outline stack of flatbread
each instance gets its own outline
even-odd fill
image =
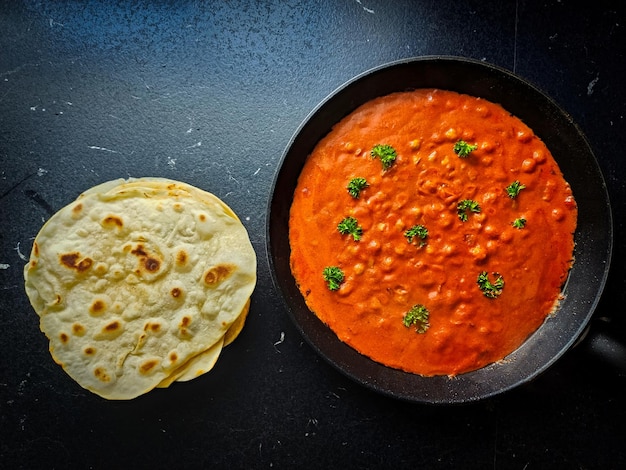
[[[89,189],[47,221],[34,241],[30,259],[24,270],[26,292],[34,309],[40,317],[40,328],[49,339],[51,356],[81,386],[107,399],[131,399],[158,387],[166,387],[175,381],[187,381],[209,371],[217,360],[223,347],[233,341],[244,325],[256,279],[256,256],[245,228],[233,211],[216,196],[185,183],[159,178],[140,178],[107,182]]]

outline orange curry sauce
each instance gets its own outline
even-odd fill
[[[292,272],[309,308],[347,344],[368,357],[387,366],[423,375],[457,375],[503,359],[537,329],[557,306],[573,257],[577,209],[570,187],[545,145],[526,125],[499,106],[483,99],[441,90],[425,89],[388,95],[366,103],[335,126],[307,159],[294,195],[289,221]],[[415,305],[422,305],[429,311],[428,328],[421,333],[403,323],[404,315]],[[505,283],[500,295],[492,299],[485,296],[476,279],[484,271],[492,283],[500,275]],[[384,170],[380,159],[371,157],[370,151],[378,144],[391,145],[398,155],[391,168]],[[330,290],[321,273],[328,266],[338,266],[346,276],[337,290]],[[363,231],[360,240],[339,232],[338,225],[345,217],[354,217]],[[364,177],[368,184],[356,199],[346,190],[350,179]],[[467,222],[460,219],[458,205],[463,200],[474,200],[481,212],[467,212]],[[416,224],[428,229],[427,237],[409,242],[404,233]],[[459,139],[478,147],[463,159],[452,150]],[[505,188],[517,180],[524,187],[515,198],[510,197]],[[520,217],[527,221],[521,229],[512,224]]]

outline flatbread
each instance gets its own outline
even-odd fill
[[[216,363],[223,347],[227,346],[233,342],[242,330],[249,310],[250,302],[249,298],[242,311],[226,332],[221,341],[219,341],[211,347],[188,360],[187,363],[177,369],[168,377],[159,383],[156,387],[165,388],[175,382],[183,382],[191,380],[210,371]]]
[[[203,370],[216,361],[227,333],[233,324],[240,329],[237,321],[245,311],[256,282],[256,256],[245,228],[233,211],[216,196],[187,184],[162,178],[141,178],[106,182],[86,191],[48,220],[35,239],[30,259],[24,270],[26,292],[34,309],[40,317],[40,327],[49,339],[51,356],[81,386],[107,399],[131,399],[152,389],[196,358],[204,356]]]

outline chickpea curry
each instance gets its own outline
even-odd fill
[[[299,178],[290,213],[291,270],[309,309],[343,341],[368,358],[390,367],[426,376],[461,374],[501,360],[523,343],[555,310],[562,297],[562,287],[572,266],[577,208],[571,189],[546,145],[524,123],[497,104],[475,97],[434,88],[389,94],[366,103],[339,122],[309,156]]]

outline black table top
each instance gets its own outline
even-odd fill
[[[294,468],[401,468],[413,465],[428,468],[617,468],[626,465],[626,376],[588,349],[586,338],[533,382],[492,398],[468,405],[430,406],[409,403],[380,395],[353,382],[318,357],[292,324],[272,282],[266,255],[266,205],[280,158],[294,132],[310,111],[339,85],[370,68],[402,58],[438,54],[470,57],[501,66],[530,81],[561,105],[585,133],[603,171],[613,208],[615,241],[612,269],[590,330],[603,329],[620,341],[626,339],[625,230],[626,197],[625,48],[626,7],[621,2],[519,1],[384,1],[380,0],[227,2],[38,2],[26,0],[0,3],[0,468]],[[84,190],[109,179],[156,175],[184,181],[214,193],[233,208],[246,226],[259,259],[258,280],[247,324],[240,337],[224,351],[214,370],[198,379],[125,402],[109,402],[80,388],[50,359],[47,340],[24,293],[22,269],[42,222]]]

